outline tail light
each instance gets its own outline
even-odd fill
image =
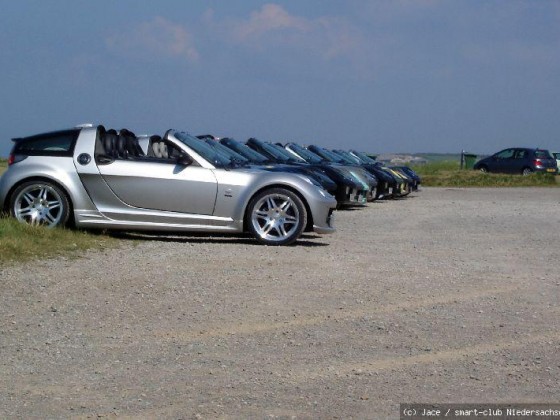
[[[27,155],[17,155],[13,153],[11,153],[8,158],[8,166],[10,166],[14,164],[22,161],[26,159],[27,157]]]
[[[534,165],[537,166],[543,166],[543,164],[541,160],[540,159],[536,159],[534,162]]]

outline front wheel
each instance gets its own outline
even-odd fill
[[[289,190],[282,188],[274,188],[260,192],[251,199],[247,210],[246,219],[249,230],[258,242],[268,245],[287,245],[293,243],[299,238],[307,223],[307,213],[304,204],[298,195]]]
[[[485,166],[481,166],[479,169],[480,172],[484,173],[488,173],[488,168]]]
[[[10,214],[22,223],[27,223],[33,225],[43,225],[50,228],[64,225],[68,222],[70,214],[70,206],[69,201],[66,195],[58,186],[46,181],[28,181],[17,187],[11,196],[10,205]]]

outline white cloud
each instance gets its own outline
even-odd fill
[[[292,30],[298,32],[306,32],[311,30],[313,25],[312,22],[303,18],[291,15],[280,6],[275,4],[266,4],[258,11],[252,12],[249,20],[240,22],[234,26],[234,34],[238,39],[243,40],[251,38],[257,38],[269,32],[285,30]]]
[[[162,17],[155,17],[152,21],[142,23],[132,27],[127,31],[106,38],[106,44],[109,49],[116,52],[149,58],[162,56],[183,58],[193,62],[199,60],[199,54],[194,44],[193,36],[181,25],[174,23]]]
[[[277,47],[286,46],[296,49],[302,49],[319,55],[324,59],[329,60],[336,57],[352,55],[365,44],[363,37],[358,29],[353,26],[345,19],[326,16],[310,19],[304,17],[292,15],[280,5],[270,3],[262,6],[259,10],[252,12],[248,19],[229,22],[233,41],[245,46],[263,50],[269,47]]]

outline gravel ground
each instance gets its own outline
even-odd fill
[[[459,189],[427,188],[406,199],[372,203],[366,208],[336,213],[338,232],[329,236],[306,235],[296,247],[263,247],[244,237],[151,237],[123,236],[122,248],[88,252],[78,258],[59,258],[0,269],[0,417],[83,418],[99,417],[194,418],[398,418],[399,402],[558,402],[560,393],[559,253],[560,189]]]

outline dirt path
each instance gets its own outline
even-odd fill
[[[162,237],[123,242],[121,249],[86,253],[83,258],[49,260],[0,270],[0,416],[56,418],[111,416],[155,418],[398,418],[399,402],[558,402],[560,377],[560,328],[558,303],[560,294],[560,189],[427,189],[406,200],[373,203],[367,209],[337,212],[338,233],[323,237],[308,235],[298,246],[281,248],[258,246],[250,238]]]

